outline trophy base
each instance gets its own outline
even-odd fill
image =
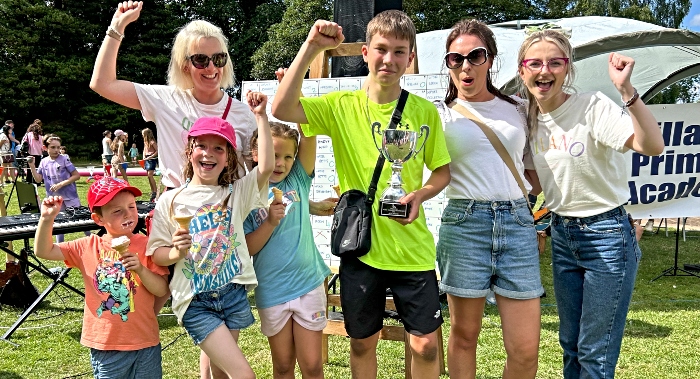
[[[407,218],[409,214],[410,210],[410,206],[407,204],[402,204],[398,202],[386,201],[380,201],[379,206],[378,215],[381,216],[401,218]]]

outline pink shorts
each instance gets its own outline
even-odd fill
[[[258,309],[262,332],[265,336],[270,337],[279,333],[288,321],[290,317],[296,322],[307,330],[316,331],[321,331],[325,328],[327,321],[326,315],[327,305],[326,293],[323,285],[321,285],[308,293],[288,302],[264,309]]]

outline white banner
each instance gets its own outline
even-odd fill
[[[630,191],[630,199],[625,208],[636,218],[663,218],[696,217],[700,216],[700,181],[698,177],[700,173],[700,104],[675,104],[671,105],[649,105],[660,126],[666,147],[663,154],[652,157],[644,156],[631,151],[626,154],[629,170],[627,174]]]
[[[700,104],[676,104],[672,105],[655,105],[650,107],[661,127],[666,146],[665,153],[657,157],[648,157],[629,151],[626,156],[629,169],[627,173],[630,190],[630,200],[624,208],[636,218],[671,218],[700,216],[700,127]],[[328,137],[318,136],[317,157],[310,198],[316,201],[335,196],[332,186],[337,183],[332,145]],[[410,92],[432,101],[444,98],[447,85],[447,76],[438,74],[404,75],[400,84]],[[303,82],[302,91],[305,96],[312,97],[339,90],[353,90],[361,88],[365,78],[350,78],[308,79]],[[339,264],[338,258],[330,254],[330,232],[332,217],[311,216],[315,241],[327,265],[335,266]],[[441,215],[446,203],[443,191],[437,196],[423,204],[428,227],[437,243]],[[278,84],[276,80],[243,82],[242,92],[259,91],[267,94],[273,102]],[[424,181],[430,172],[425,170]]]

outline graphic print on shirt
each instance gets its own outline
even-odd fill
[[[284,193],[283,196],[283,203],[285,206],[285,217],[291,213],[297,208],[292,206],[301,201],[296,190],[291,190]],[[269,213],[267,208],[260,208],[254,211],[253,219],[256,230],[267,218]],[[269,193],[268,206],[274,201],[274,195],[271,190]]]
[[[125,323],[128,319],[128,312],[135,312],[134,301],[134,296],[139,285],[136,280],[133,274],[124,267],[120,259],[120,254],[116,250],[108,249],[106,250],[101,248],[99,252],[99,256],[93,283],[97,292],[106,296],[99,306],[96,310],[96,315],[100,318],[105,311],[119,315]]]
[[[190,224],[189,230],[192,237],[192,245],[184,261],[183,275],[191,282],[193,294],[214,290],[232,281],[235,276],[241,273],[241,260],[236,249],[241,243],[237,241],[238,234],[234,230],[229,217],[230,209],[219,203],[203,205],[199,208]]]
[[[573,157],[580,157],[585,151],[585,146],[583,142],[573,140],[573,137],[567,135],[567,134],[563,134],[557,138],[553,135],[548,136],[548,141],[545,141],[545,138],[541,136],[534,141],[535,149],[534,153],[535,155],[551,150],[556,150],[568,152]]]

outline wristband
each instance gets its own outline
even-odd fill
[[[630,107],[632,105],[638,100],[640,96],[635,87],[633,96],[632,96],[626,103],[622,97],[621,98],[622,103],[623,102],[622,109],[623,113],[625,109]]]
[[[107,30],[106,33],[106,35],[119,41],[122,41],[124,37],[124,34],[118,32],[115,28],[110,25]]]

